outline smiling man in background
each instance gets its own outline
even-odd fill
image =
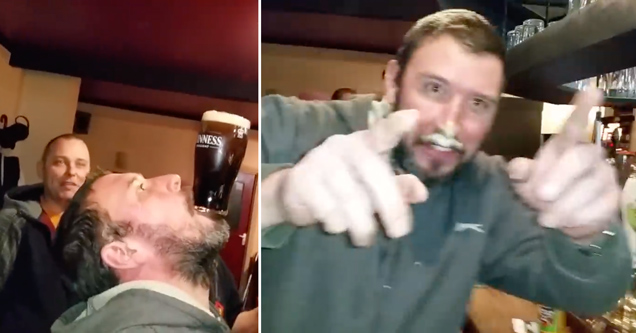
[[[585,124],[592,106],[602,102],[598,90],[575,97],[576,109],[561,133],[543,146],[533,160],[515,160],[508,165],[479,151],[493,124],[504,85],[505,44],[495,30],[481,15],[465,10],[445,10],[421,19],[407,33],[395,59],[387,63],[384,103],[362,98],[349,101],[311,103],[274,95],[261,100],[262,168],[262,326],[264,332],[344,333],[369,332],[457,332],[461,326],[474,283],[482,283],[537,303],[583,314],[596,314],[609,310],[629,287],[632,260],[620,225],[616,221],[620,191],[614,170],[605,162],[601,148],[586,143]]]
[[[90,154],[84,141],[72,134],[64,134],[52,139],[45,147],[37,167],[42,183],[14,188],[6,194],[3,207],[0,216],[0,332],[27,332],[31,333],[50,332],[50,325],[70,304],[59,273],[51,254],[51,243],[62,214],[90,171]]]

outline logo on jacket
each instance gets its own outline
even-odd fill
[[[480,233],[486,233],[483,229],[483,224],[460,223],[459,222],[455,224],[455,226],[454,231],[458,232],[462,232],[467,230],[471,230]]]

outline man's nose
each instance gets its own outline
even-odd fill
[[[67,177],[68,176],[72,176],[76,175],[77,172],[77,168],[72,164],[68,164],[66,170]]]
[[[181,179],[179,175],[173,174],[168,174],[170,175],[165,175],[157,177],[152,181],[156,182],[156,184],[165,186],[166,190],[170,192],[177,192],[181,190]]]
[[[443,113],[440,118],[440,122],[438,123],[438,127],[445,132],[453,132],[447,134],[454,135],[456,130],[456,126],[460,123],[462,115],[463,105],[461,98],[456,97],[451,100],[445,105],[445,109]]]

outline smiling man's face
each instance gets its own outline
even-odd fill
[[[82,140],[75,138],[61,138],[52,144],[48,153],[40,167],[46,194],[50,198],[58,202],[66,202],[70,201],[80,187],[83,185],[90,170],[90,157],[88,148]]]

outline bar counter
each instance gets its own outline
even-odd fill
[[[509,333],[514,332],[512,324],[512,319],[520,319],[528,323],[533,322],[539,322],[540,310],[540,306],[536,304],[491,288],[490,287],[474,287],[472,298],[468,308],[468,316],[467,324],[462,333]],[[566,329],[562,333],[616,333],[621,332],[608,326],[605,330],[597,331],[593,330],[590,324],[584,319],[570,313],[566,313]]]

